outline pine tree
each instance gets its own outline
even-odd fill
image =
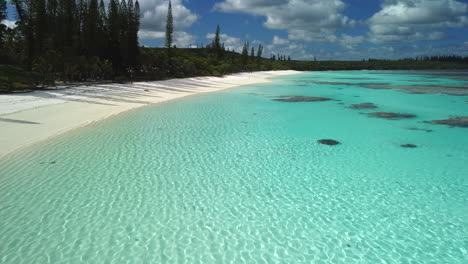
[[[169,3],[167,16],[166,25],[166,33],[165,46],[168,50],[169,55],[173,44],[173,33],[174,29],[172,11],[172,5],[170,0]]]
[[[99,24],[100,22],[100,27],[104,30],[105,27],[107,23],[107,16],[104,1],[102,0],[100,0],[99,7],[99,19],[100,17]]]
[[[6,0],[0,0],[0,21],[4,20],[6,17]]]
[[[220,37],[220,28],[218,24],[217,27],[213,44],[213,48],[214,48],[217,56],[219,59],[222,55],[222,51],[223,51],[221,44]]]
[[[260,43],[257,51],[257,57],[260,58],[262,57],[263,51],[263,47]]]
[[[107,18],[106,10],[105,5],[103,0],[100,0],[99,5],[99,13],[98,28],[98,32],[101,36],[100,38],[101,42],[99,45],[99,54],[101,58],[108,58],[110,57],[109,52],[108,42],[109,36]]]
[[[84,31],[88,6],[88,0],[77,0],[77,8],[78,9],[74,10],[77,14],[78,19],[74,29],[74,38],[73,42],[75,46],[77,49],[79,55],[87,54],[86,53],[87,43],[85,43],[85,38]]]
[[[100,46],[102,45],[100,39],[102,37],[102,33],[100,31],[100,14],[97,0],[90,0],[87,10],[84,23],[83,34],[84,45],[85,49],[85,53],[89,56],[98,56],[100,51]]]
[[[105,5],[103,0],[100,0],[99,5],[99,10],[98,8],[99,14],[98,19],[99,17],[98,24],[99,31],[102,35],[103,33],[103,39],[106,39],[107,37],[107,15]]]
[[[26,59],[26,69],[31,70],[33,61],[35,54],[34,49],[35,45],[33,16],[33,12],[31,2],[25,2],[21,0],[13,0],[13,3],[16,9],[18,19],[18,23],[23,33],[24,37],[24,55]]]
[[[58,1],[56,0],[48,0],[47,2],[47,6],[48,14],[49,16],[56,17],[58,13]]]
[[[76,20],[77,14],[76,2],[73,0],[59,0],[59,24],[61,28],[59,34],[62,38],[62,42],[61,46],[64,48],[72,47],[76,47],[77,34],[76,30],[79,29],[79,21]]]
[[[248,58],[249,43],[247,42],[245,42],[243,48],[241,56],[243,64],[247,64]]]
[[[120,61],[121,63],[120,50],[120,26],[121,28],[120,22],[119,9],[116,0],[110,0],[109,4],[108,13],[108,35],[109,33],[108,41],[109,53],[109,57],[112,61],[113,66],[114,70],[119,71]]]
[[[37,50],[37,54],[42,54],[45,52],[45,48],[48,28],[47,17],[46,4],[46,0],[36,0],[35,10],[36,16],[36,21],[34,21],[35,26]]]
[[[6,30],[6,26],[2,24],[0,24],[0,56],[3,52],[4,34]],[[0,0],[0,21],[1,21],[6,18],[6,1],[4,0]]]
[[[60,40],[57,35],[59,32],[60,27],[58,22],[59,8],[58,1],[56,0],[48,0],[47,3],[48,28],[47,30],[49,35],[52,40],[52,45],[54,49],[59,49],[60,44]]]
[[[252,45],[250,56],[253,58],[255,55],[254,47]]]
[[[127,4],[129,21],[128,44],[128,51],[129,61],[128,61],[130,66],[134,66],[136,63],[139,49],[138,46],[138,30],[140,22],[140,9],[138,1],[135,2],[135,5],[133,5],[133,0],[128,0],[128,6]]]
[[[126,0],[121,0],[119,7],[119,19],[120,23],[119,34],[119,51],[122,59],[121,64],[122,68],[126,68],[128,66],[129,36],[129,23],[128,10]]]

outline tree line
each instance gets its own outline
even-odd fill
[[[132,0],[110,0],[106,9],[104,0],[53,0],[12,0],[17,16],[16,29],[2,29],[4,37],[2,39],[2,58],[10,64],[24,65],[27,70],[55,72],[60,72],[63,76],[45,76],[52,81],[57,78],[73,80],[91,78],[108,78],[114,73],[121,73],[132,67],[136,66],[139,50],[138,41],[138,34],[140,19],[140,9],[138,1]]]
[[[119,81],[164,79],[174,77],[186,77],[208,75],[218,76],[231,73],[246,71],[285,69],[284,65],[274,60],[263,58],[263,46],[259,44],[257,51],[246,42],[242,54],[226,49],[221,40],[221,28],[217,26],[215,36],[211,44],[195,51],[177,48],[174,44],[174,25],[171,0],[168,4],[166,20],[166,31],[164,48],[154,48],[140,47],[138,43],[138,32],[140,25],[140,8],[137,0],[110,0],[106,6],[103,0],[12,0],[11,3],[16,10],[16,27],[8,28],[2,25],[0,39],[0,90],[7,91],[32,87],[52,85],[58,81],[69,81],[110,80]],[[6,2],[1,0],[0,13],[2,19],[6,17]]]
[[[405,58],[401,60],[406,61],[420,61],[439,62],[463,62],[468,63],[468,56],[462,57],[463,56],[453,55],[441,55],[437,56],[417,56],[413,58]]]

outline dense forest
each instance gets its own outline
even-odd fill
[[[421,57],[398,60],[381,60],[371,59],[360,61],[302,61],[292,60],[290,56],[275,54],[265,58],[262,45],[252,46],[246,41],[241,53],[226,50],[220,39],[221,29],[217,26],[214,39],[208,46],[192,49],[177,48],[173,42],[173,27],[172,7],[169,1],[166,23],[165,48],[151,48],[138,46],[138,32],[140,24],[140,9],[138,0],[110,0],[106,7],[103,0],[11,0],[10,4],[15,8],[16,27],[9,28],[0,23],[0,92],[5,92],[38,89],[64,82],[118,81],[122,82],[140,80],[155,80],[196,76],[215,76],[246,71],[283,70],[287,69],[312,71],[317,70],[402,69],[452,69],[468,68],[468,57],[446,56]],[[6,18],[6,0],[0,0],[0,21]]]

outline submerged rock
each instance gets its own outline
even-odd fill
[[[402,145],[401,146],[401,147],[408,148],[416,148],[417,146],[413,144],[404,144]]]
[[[340,144],[340,142],[332,139],[323,139],[316,141],[320,144],[329,145],[329,146],[336,145]]]
[[[450,85],[446,84],[442,86],[438,85],[399,85],[377,84],[368,84],[364,83],[359,85],[364,88],[375,89],[397,89],[405,91],[412,94],[423,94],[434,93],[450,95],[459,96],[464,96],[468,95],[468,84],[456,85]]]
[[[408,118],[412,118],[416,117],[416,115],[403,113],[382,112],[374,112],[368,114],[369,116],[374,117],[388,119],[394,120]]]
[[[466,117],[456,117],[444,120],[439,120],[425,121],[425,123],[438,124],[448,125],[454,127],[463,127],[467,128],[468,126],[468,116],[464,116]]]
[[[412,127],[411,128],[407,128],[408,130],[417,131],[423,131],[429,133],[434,131],[430,129],[425,129]]]
[[[354,104],[349,107],[349,108],[354,109],[373,109],[378,108],[375,104],[371,103],[362,103],[360,104]]]
[[[322,97],[317,97],[299,96],[287,96],[289,97],[284,97],[273,99],[274,101],[287,102],[313,102],[328,101],[332,99],[328,98]]]

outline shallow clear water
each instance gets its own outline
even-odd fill
[[[436,94],[411,94],[398,90],[374,90],[352,85],[317,84],[313,82],[382,82],[401,85],[425,84],[430,75],[399,72],[317,72],[278,78],[271,84],[243,87],[220,92],[189,97],[129,112],[42,143],[0,160],[0,263],[312,263],[466,263],[468,256],[468,129],[429,124],[420,121],[468,115],[468,97]],[[417,114],[415,119],[391,120],[371,118],[364,114],[372,111],[349,109],[350,104],[371,102],[380,107],[376,110]],[[276,102],[271,99],[283,95],[329,96],[333,101],[301,103]],[[342,144],[335,146],[320,145],[316,141],[324,138],[338,139]],[[436,83],[466,84],[466,82],[438,77],[430,79]],[[411,149],[399,147],[407,143],[417,144],[419,148]],[[432,133],[407,128],[431,129]]]

